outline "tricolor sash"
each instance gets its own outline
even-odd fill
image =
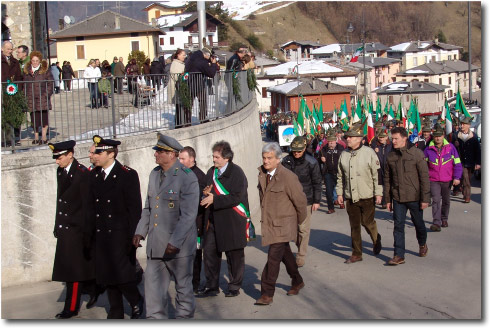
[[[246,234],[247,242],[256,238],[255,229],[253,224],[250,218],[250,213],[244,204],[240,203],[239,205],[233,207],[233,210],[246,219]],[[221,183],[218,179],[218,168],[215,169],[213,176],[213,184],[214,190],[217,195],[229,195],[229,193],[226,189]]]

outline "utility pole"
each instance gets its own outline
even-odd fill
[[[364,97],[367,97],[367,79],[366,64],[365,45],[366,33],[365,28],[364,9],[363,7],[362,16],[362,30],[363,40],[362,38],[363,44],[363,66],[364,86]]]
[[[205,5],[205,1],[197,1],[198,22],[198,26],[199,44],[199,49],[203,50],[202,49],[204,46],[203,38],[205,38],[206,28],[206,18]]]

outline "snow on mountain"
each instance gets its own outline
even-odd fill
[[[222,9],[227,10],[232,18],[236,20],[243,20],[247,19],[249,15],[262,8],[269,5],[276,3],[283,2],[284,1],[233,1],[227,0],[229,1],[223,1]],[[281,7],[281,8],[290,4],[290,3],[287,4]],[[275,10],[276,8],[272,9]]]

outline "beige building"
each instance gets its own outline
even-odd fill
[[[154,20],[156,21],[160,16],[175,15],[181,14],[184,12],[186,5],[187,1],[164,1],[166,2],[153,3],[142,10],[147,12],[148,20],[149,24],[155,25]]]
[[[56,40],[57,46],[57,58],[60,63],[66,60],[70,62],[77,77],[82,77],[82,74],[90,59],[97,58],[101,61],[106,60],[112,63],[114,56],[123,57],[126,65],[130,51],[136,50],[143,51],[145,55],[152,59],[158,55],[158,45],[159,35],[164,33],[160,29],[128,17],[119,14],[109,10],[103,12],[52,34],[50,38]]]
[[[407,70],[417,66],[432,62],[448,60],[458,60],[460,57],[460,50],[463,50],[463,47],[448,44],[439,42],[437,38],[435,40],[425,41],[412,41],[399,44],[396,45],[387,50],[388,57],[402,60],[401,70]]]
[[[420,114],[428,114],[437,115],[441,113],[443,109],[445,100],[445,89],[449,88],[448,86],[416,81],[410,82],[395,82],[384,86],[376,90],[377,95],[380,100],[383,107],[386,102],[393,105],[394,112],[401,100],[406,116],[411,99],[417,99],[419,111]]]
[[[437,84],[450,86],[446,91],[447,99],[452,97],[458,92],[458,84],[461,92],[462,93],[469,93],[469,74],[468,63],[458,60],[446,60],[448,61],[434,62],[418,66],[396,74],[396,81],[422,81]],[[476,83],[480,68],[476,66],[472,65],[472,92],[476,91],[480,89]]]

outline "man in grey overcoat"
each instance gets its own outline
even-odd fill
[[[140,240],[147,239],[146,250],[148,259],[145,275],[146,318],[151,319],[168,319],[168,290],[171,279],[175,280],[176,296],[175,314],[176,318],[192,318],[195,310],[195,301],[192,282],[193,262],[196,249],[197,237],[195,223],[199,202],[199,187],[197,178],[193,172],[178,161],[178,154],[183,148],[175,139],[158,133],[158,142],[154,149],[157,166],[150,174],[146,202],[133,239],[134,247],[141,247]]]

